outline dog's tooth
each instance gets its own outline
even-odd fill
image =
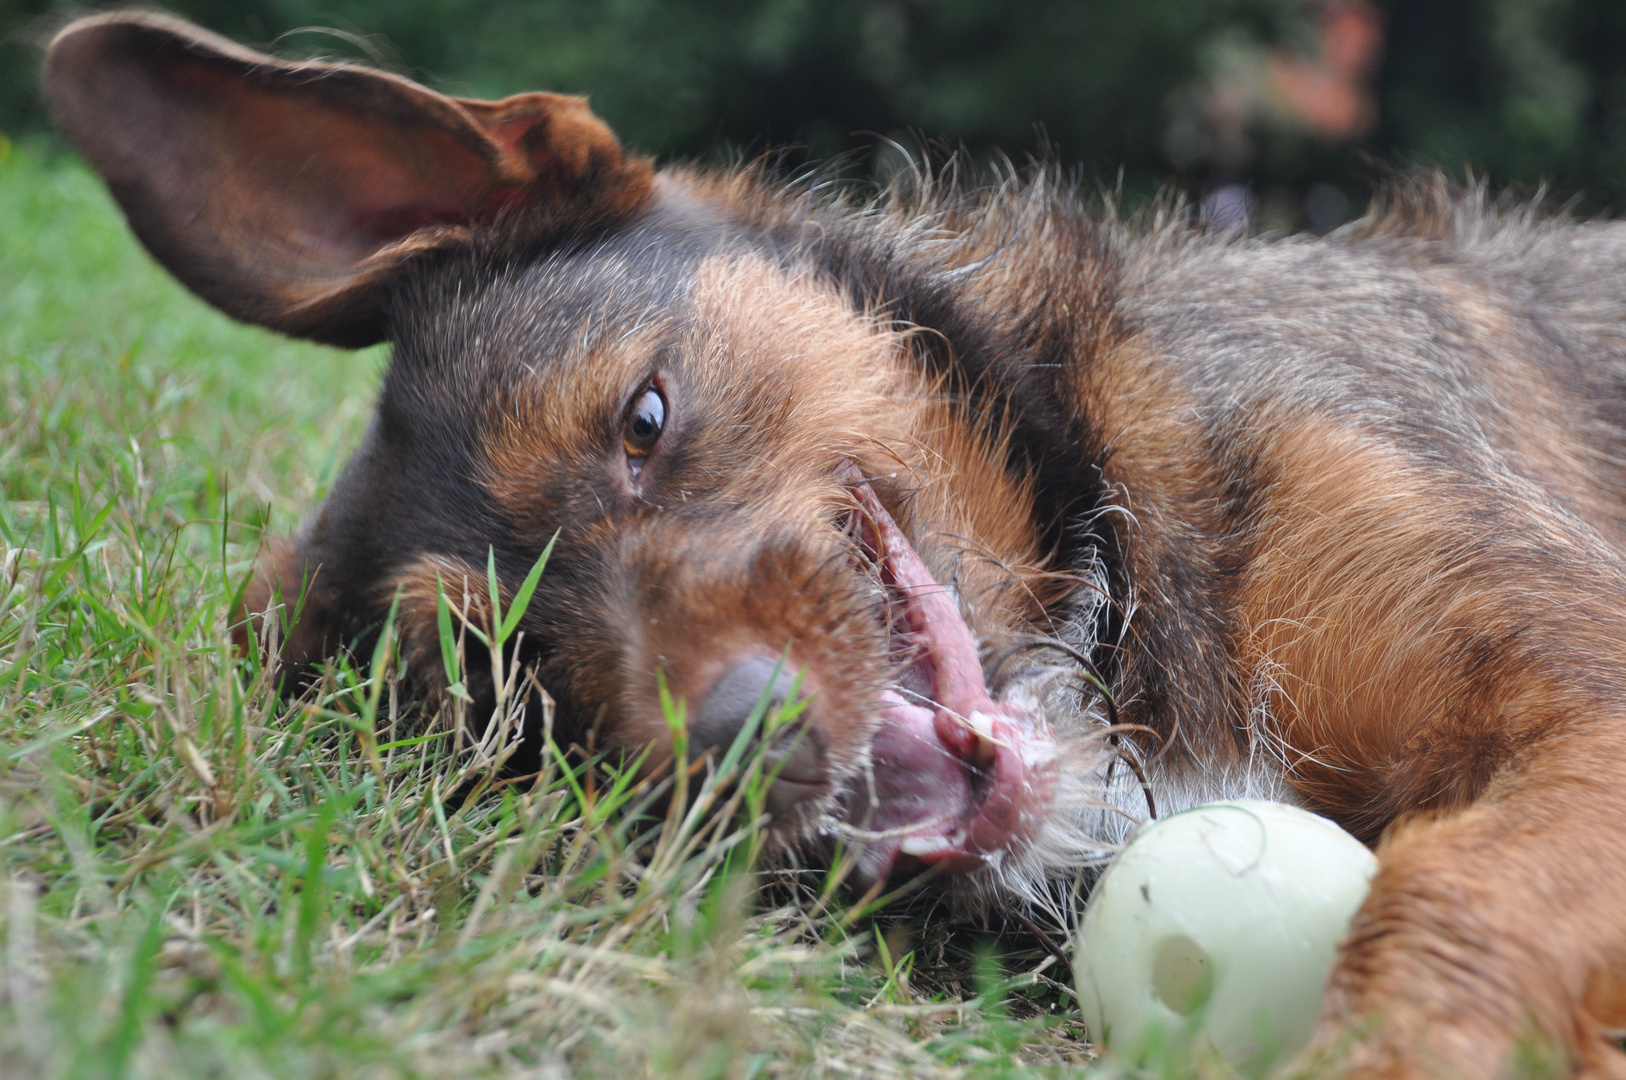
[[[978,763],[992,762],[996,758],[997,744],[994,736],[992,718],[985,713],[974,712],[967,719],[967,724],[976,735],[975,756],[973,760]]]
[[[918,857],[934,853],[950,845],[949,838],[940,835],[934,836],[923,836],[917,835],[907,837],[900,842],[899,851],[904,854]]]

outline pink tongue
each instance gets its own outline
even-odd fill
[[[911,700],[897,690],[885,691],[881,726],[872,743],[875,804],[871,805],[867,791],[859,791],[853,821],[872,833],[897,833],[868,843],[860,860],[859,875],[873,879],[885,876],[901,851],[957,871],[979,866],[985,855],[1027,835],[1036,827],[1040,801],[1031,768],[1048,762],[1049,736],[1038,737],[1031,719],[992,700],[985,685],[975,643],[949,591],[937,583],[867,483],[854,488],[873,534],[873,547],[902,605],[894,615],[903,642],[919,652],[906,674],[918,695]],[[992,740],[980,738],[972,723],[977,723]]]
[[[971,784],[966,765],[946,747],[936,734],[935,709],[907,703],[896,691],[888,690],[884,695],[883,725],[872,743],[877,807],[868,828],[879,833],[918,825],[909,836],[948,836],[955,831],[971,800]]]

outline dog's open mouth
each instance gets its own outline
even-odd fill
[[[962,618],[954,593],[937,582],[867,482],[856,479],[851,488],[860,505],[853,532],[878,570],[889,597],[895,681],[883,694],[880,724],[871,744],[872,769],[848,782],[842,831],[858,850],[857,878],[862,885],[884,879],[913,860],[959,873],[998,863],[1005,853],[1028,842],[1044,822],[1057,746],[1034,701],[994,700],[985,680],[973,633]]]

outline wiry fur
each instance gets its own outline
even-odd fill
[[[1626,230],[1569,221],[1430,177],[1392,191],[1368,217],[1322,239],[1258,240],[1206,231],[1176,202],[1129,219],[1089,202],[1045,168],[972,186],[924,170],[870,201],[752,170],[650,172],[574,101],[526,98],[495,106],[449,100],[354,69],[246,65],[238,50],[167,20],[113,14],[68,28],[46,72],[67,128],[109,175],[139,234],[185,278],[216,244],[186,223],[224,231],[235,281],[198,286],[239,316],[348,341],[383,332],[396,346],[372,428],[331,495],[294,540],[269,552],[246,605],[257,620],[300,603],[281,656],[292,672],[370,634],[399,594],[402,642],[426,693],[439,692],[437,597],[447,581],[482,580],[489,556],[509,596],[554,533],[559,539],[516,652],[559,700],[557,735],[672,755],[654,673],[692,703],[764,650],[805,671],[807,771],[779,826],[791,842],[862,831],[847,812],[877,768],[884,699],[917,659],[892,655],[897,614],[914,612],[854,515],[878,504],[974,635],[990,696],[1055,733],[1055,760],[1035,763],[1031,812],[955,886],[968,903],[1028,904],[1065,923],[1081,868],[1099,862],[1147,815],[1239,793],[1300,801],[1380,846],[1381,869],[1333,972],[1317,1047],[1319,1065],[1366,1076],[1499,1076],[1525,1031],[1550,1043],[1572,1073],[1622,1076],[1626,1059],[1604,1036],[1626,1019],[1626,345]],[[673,411],[658,448],[643,461],[621,443],[631,405],[653,387]],[[269,116],[276,135],[321,165],[315,193],[255,156],[254,124]],[[245,191],[292,221],[268,270],[234,202]],[[430,187],[421,204],[395,206],[378,169]],[[186,163],[207,162],[223,182],[174,192]],[[227,107],[187,89],[199,70],[228,89]],[[130,142],[124,130],[161,130],[161,143]]]

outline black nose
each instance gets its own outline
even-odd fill
[[[735,664],[716,682],[696,712],[690,726],[692,752],[697,756],[711,749],[720,754],[727,751],[739,735],[751,715],[766,694],[768,707],[765,717],[790,703],[796,684],[795,673],[778,660],[760,654]],[[775,733],[767,757],[768,767],[777,769],[777,778],[768,795],[768,810],[778,817],[822,785],[824,778],[824,752],[807,707],[798,718]]]

